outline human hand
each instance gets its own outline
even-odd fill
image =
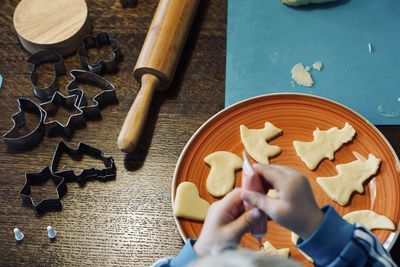
[[[257,208],[254,208],[246,212],[244,206],[242,199],[240,198],[241,190],[242,189],[236,188],[225,196],[224,198],[212,204],[209,209],[200,235],[194,246],[195,251],[200,257],[210,251],[210,249],[217,247],[223,247],[227,245],[238,245],[242,236],[249,231],[252,226],[257,224],[266,219],[265,214]]]
[[[242,191],[241,198],[245,201],[259,208],[270,218],[283,226],[296,233],[302,238],[305,239],[314,232],[314,231],[323,220],[324,214],[319,208],[315,200],[309,183],[307,179],[304,175],[297,171],[288,167],[277,165],[273,165],[253,164],[254,170],[263,178],[267,185],[265,187],[267,191],[271,185],[277,192],[276,198],[272,198],[264,194],[250,191]]]

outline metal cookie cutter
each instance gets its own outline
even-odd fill
[[[107,81],[107,80],[96,74],[88,71],[82,70],[73,70],[69,73],[74,79],[67,84],[67,89],[69,93],[74,95],[78,95],[80,99],[79,105],[83,112],[86,118],[91,119],[100,118],[101,116],[100,110],[109,104],[114,104],[118,102],[115,91],[114,85]],[[79,84],[86,84],[95,86],[101,88],[102,90],[99,94],[95,95],[92,100],[94,104],[90,105],[89,106],[84,92],[79,86]]]
[[[77,53],[80,59],[83,68],[88,69],[92,72],[96,73],[111,72],[117,68],[118,62],[122,59],[122,55],[120,49],[119,42],[116,40],[111,38],[110,34],[105,32],[100,32],[96,36],[90,35],[84,38],[83,41],[82,46],[79,48]],[[95,63],[91,63],[88,54],[89,49],[98,49],[105,46],[111,46],[112,52],[111,59],[107,60],[102,59]]]
[[[66,73],[66,69],[63,61],[63,57],[57,52],[52,50],[42,50],[30,56],[28,60],[28,64],[30,75],[30,79],[33,87],[33,91],[34,95],[41,99],[50,99],[52,96],[59,88],[58,77]],[[36,69],[39,65],[45,64],[46,63],[52,63],[54,67],[54,78],[50,85],[44,88],[37,87],[38,75]]]
[[[44,124],[47,130],[47,136],[64,136],[68,138],[72,137],[73,133],[75,129],[83,128],[87,125],[84,117],[83,112],[79,107],[80,97],[75,95],[71,96],[65,96],[57,91],[49,102],[42,103],[40,106],[42,108],[44,115]],[[55,115],[60,107],[64,107],[66,109],[70,112],[77,111],[77,113],[72,114],[65,125],[56,120],[48,121],[48,115]]]
[[[51,165],[51,172],[56,175],[65,178],[67,182],[77,181],[80,185],[84,185],[89,179],[94,179],[102,181],[107,181],[115,178],[116,174],[116,168],[113,157],[105,157],[102,152],[102,151],[89,145],[80,142],[76,150],[69,147],[62,141],[60,141],[54,153],[53,158]],[[74,170],[59,171],[58,169],[61,158],[63,154],[66,154],[74,160],[78,161],[82,159],[83,155],[87,155],[93,158],[104,161],[103,162],[106,168],[102,169],[91,168],[89,169],[84,169],[79,175],[75,174]]]
[[[34,209],[37,214],[42,214],[49,211],[56,211],[61,209],[62,205],[60,199],[64,196],[67,191],[67,187],[64,178],[56,175],[52,174],[49,167],[47,167],[38,173],[29,173],[25,174],[26,181],[19,193],[24,203],[30,206]],[[40,185],[44,183],[50,179],[51,179],[56,187],[57,194],[57,198],[52,198],[40,200],[38,203],[34,203],[34,202],[31,196],[31,186]]]
[[[32,148],[39,144],[42,139],[44,135],[45,130],[43,122],[44,120],[44,115],[41,108],[36,103],[29,99],[23,98],[18,98],[19,107],[19,111],[12,116],[12,118],[14,125],[7,133],[2,136],[2,138],[9,150],[24,150]],[[38,122],[36,126],[29,133],[24,135],[20,133],[20,129],[24,127],[26,122],[25,119],[25,112],[34,113],[38,118]]]

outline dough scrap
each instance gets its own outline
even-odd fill
[[[314,83],[310,73],[309,74],[309,70],[306,69],[302,63],[296,63],[291,70],[292,78],[297,84],[308,87],[311,87],[313,84]]]
[[[282,0],[282,4],[283,3],[290,6],[296,6],[312,4],[318,4],[331,2],[338,1],[336,0]]]
[[[297,242],[299,238],[299,236],[293,232],[291,232],[291,240],[298,250],[305,258],[308,261],[312,263],[313,263],[313,259],[307,254],[302,251],[301,249],[297,248]]]
[[[225,151],[217,151],[204,158],[204,160],[211,168],[206,181],[206,188],[209,194],[215,197],[221,197],[225,195],[231,191],[234,187],[235,183],[235,171],[240,170],[242,166],[242,161],[240,157],[233,153]]]
[[[274,157],[281,153],[281,148],[278,146],[268,144],[267,141],[271,140],[282,133],[282,130],[278,128],[269,122],[265,122],[264,128],[260,129],[249,129],[244,125],[240,125],[241,142],[242,142],[247,152],[253,159],[259,163],[269,164],[269,158]]]
[[[183,182],[178,185],[176,193],[174,215],[177,217],[189,219],[197,221],[204,221],[208,211],[210,204],[204,199],[200,198],[198,190],[195,184],[190,182]]]
[[[338,172],[338,175],[331,177],[317,177],[316,181],[332,200],[343,206],[347,204],[353,191],[358,191],[356,192],[362,193],[364,189],[363,183],[370,177],[376,174],[379,168],[381,160],[372,154],[369,155],[367,160],[359,158],[357,160],[344,164],[337,165],[336,168]]]
[[[314,66],[312,67],[318,71],[321,71],[323,65],[321,61],[318,61],[314,62],[312,66]]]
[[[266,241],[264,244],[264,253],[268,255],[274,256],[278,256],[286,258],[288,258],[290,253],[290,249],[288,248],[284,248],[278,249],[272,245],[269,241]]]
[[[324,158],[328,158],[330,160],[334,160],[334,154],[343,144],[348,142],[352,140],[356,132],[354,128],[350,124],[346,122],[344,127],[341,130],[336,127],[331,128],[325,131],[322,131],[317,128],[313,133],[314,138],[313,142],[293,141],[293,145],[295,149],[297,154],[302,160],[310,170],[314,170],[318,165]]]
[[[366,228],[370,230],[375,229],[380,229],[395,230],[395,226],[393,222],[387,217],[383,215],[379,215],[379,214],[371,210],[355,210],[357,211],[350,212],[343,216],[344,219],[350,223],[359,223],[363,224]]]

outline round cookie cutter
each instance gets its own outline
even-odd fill
[[[15,10],[13,20],[14,26],[22,46],[30,53],[35,53],[41,50],[49,49],[58,51],[63,56],[74,53],[80,45],[83,37],[90,33],[91,27],[88,14],[88,8],[85,0],[65,0],[61,1],[47,0],[21,0]]]

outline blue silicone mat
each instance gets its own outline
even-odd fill
[[[241,100],[261,94],[285,92],[296,92],[317,95],[342,103],[360,113],[373,123],[379,125],[400,125],[400,0],[342,0],[335,4],[315,5],[302,8],[291,8],[283,4],[278,0],[228,0],[227,52],[225,106],[229,106]],[[309,88],[297,85],[292,81],[290,71],[294,64],[301,62],[306,66],[310,66],[317,60],[323,61],[322,71],[311,70],[315,86]],[[368,43],[372,44],[372,54],[368,49]]]

